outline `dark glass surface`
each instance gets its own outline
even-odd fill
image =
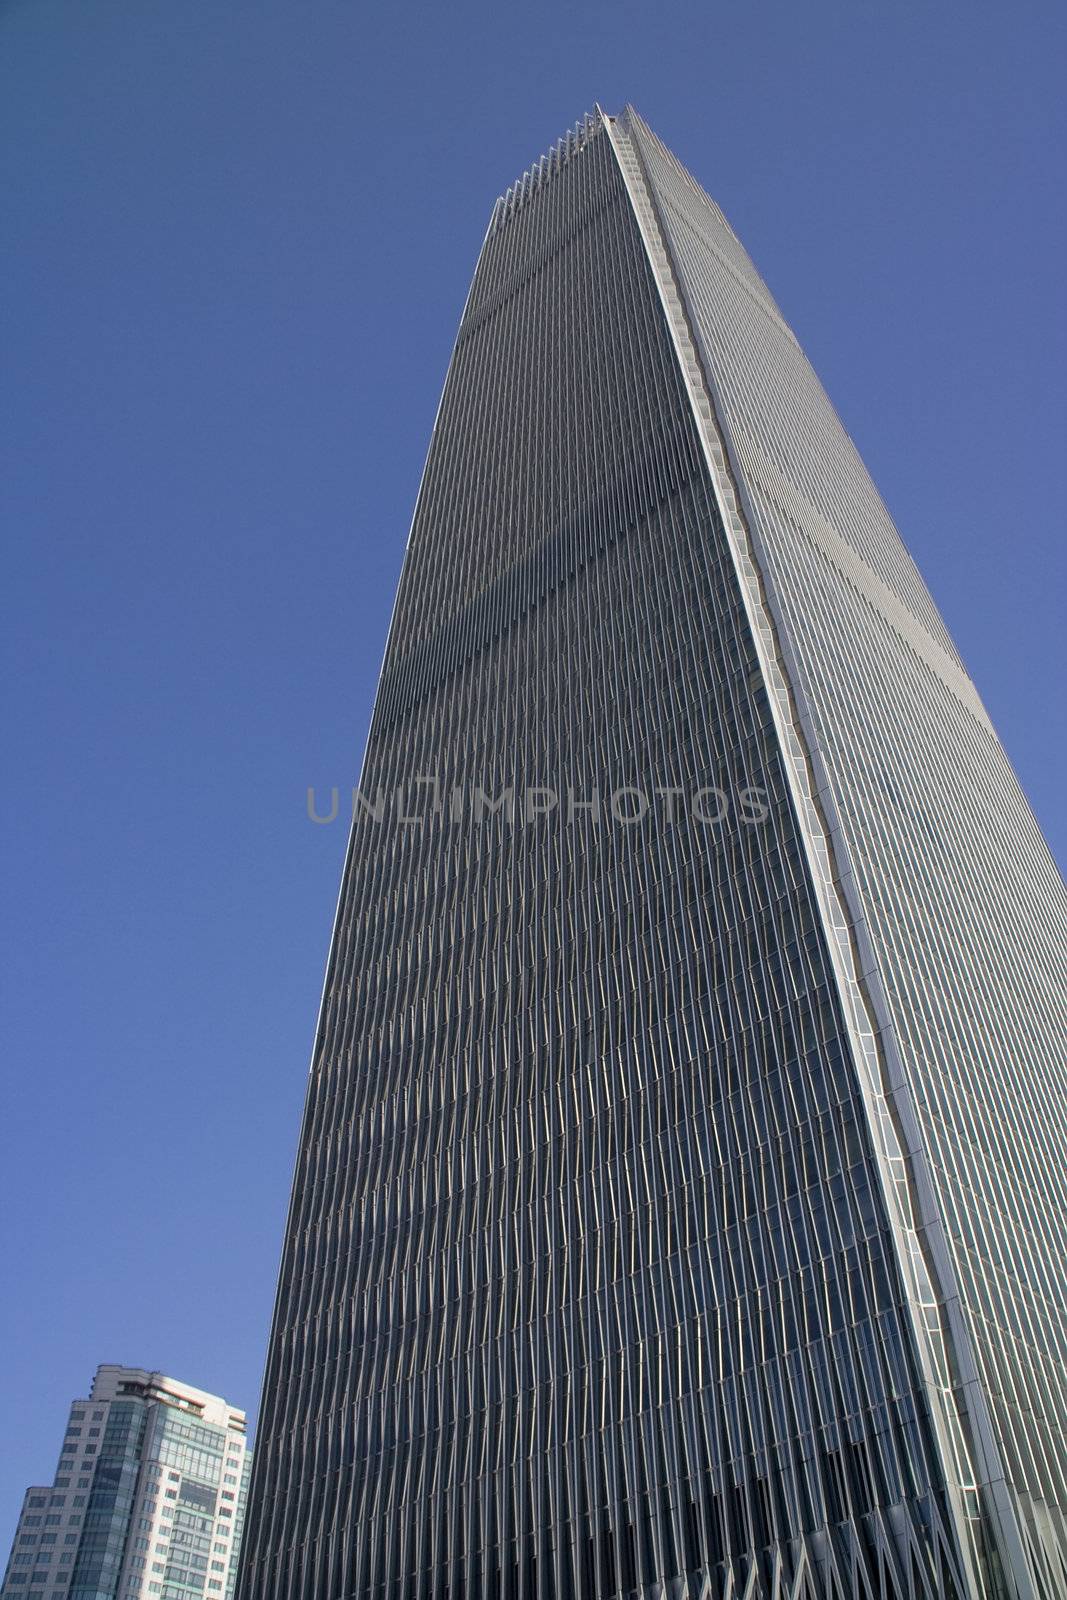
[[[543,1600],[661,1594],[765,1594],[954,1597],[964,1586],[863,1106],[756,655],[653,275],[608,137],[594,122],[496,212],[459,335],[414,519],[360,788],[384,813],[357,820],[346,864],[287,1228],[239,1581],[241,1600]],[[608,797],[624,788],[659,797],[634,826],[612,815]],[[470,796],[512,788],[517,812],[473,818]],[[722,824],[698,821],[692,796],[713,785],[729,797]],[[767,797],[763,821],[744,820],[735,796],[754,785]],[[532,789],[556,791],[562,805],[526,818]],[[392,800],[399,787],[425,821],[401,823]],[[566,807],[599,791],[601,819]]]

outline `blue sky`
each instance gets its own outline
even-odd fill
[[[355,781],[411,509],[452,339],[492,199],[591,105],[633,102],[726,209],[820,373],[932,588],[1062,864],[1067,855],[1063,693],[1063,127],[1064,9],[1057,4],[701,4],[366,6],[355,1],[0,0],[0,156],[5,244],[0,494],[5,590],[4,857],[3,1371],[0,1560],[26,1483],[52,1476],[66,1407],[102,1360],[161,1368],[255,1410],[309,1051],[344,843],[343,828],[309,824],[304,794]]]

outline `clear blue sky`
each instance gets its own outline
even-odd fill
[[[4,1031],[2,1417],[0,1561],[25,1483],[52,1474],[66,1404],[102,1360],[159,1367],[255,1410],[308,1057],[345,837],[306,821],[305,789],[355,781],[409,519],[451,342],[492,199],[592,104],[634,103],[727,210],[813,360],[935,593],[1061,862],[1067,854],[1062,669],[1064,342],[1061,316],[1064,9],[1060,4],[781,3],[537,6],[508,3],[372,7],[359,0],[10,0],[0,5],[4,393],[0,437],[6,607]]]

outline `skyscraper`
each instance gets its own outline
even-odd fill
[[[866,471],[775,304],[719,210],[634,113],[590,116],[495,204],[456,341],[414,515],[365,756],[317,1031],[270,1345],[240,1600],[546,1600],[616,1596],[1052,1600],[1066,1589],[1064,887],[967,672]]]
[[[53,1484],[27,1489],[0,1595],[0,1600],[214,1600],[229,1600],[234,1591],[251,1459],[245,1436],[245,1415],[220,1398],[155,1372],[103,1364],[96,1372],[89,1397],[73,1401]]]

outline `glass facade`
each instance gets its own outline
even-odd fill
[[[54,1486],[28,1490],[0,1594],[0,1600],[233,1600],[251,1455],[246,1446],[244,1415],[219,1398],[142,1369],[101,1367],[89,1398],[73,1403]]]
[[[1005,1339],[987,1359],[981,1330],[996,1325],[974,1285],[1017,1287],[1023,1235],[1013,1181],[1053,1182],[1036,1147],[1006,1173],[986,1113],[1014,1092],[1002,1055],[995,1093],[975,1034],[1023,1025],[984,990],[904,939],[983,891],[977,875],[949,880],[946,855],[909,810],[951,720],[938,694],[989,728],[922,583],[778,313],[717,211],[636,117],[595,115],[496,203],[457,338],[409,537],[356,806],[316,1039],[271,1338],[238,1594],[241,1600],[591,1600],[595,1597],[1029,1597],[1058,1596],[1052,1316],[1038,1321],[1064,1287],[1053,1218],[1033,1218],[1043,1252],[1024,1311],[1037,1356],[1024,1378]],[[989,732],[955,826],[959,854],[1003,756]],[[1048,1472],[1029,1480],[1000,1435],[1015,1402]],[[1045,937],[1057,904],[1049,877],[1019,882],[1012,891]],[[948,1210],[939,1151],[965,1152],[981,1157]],[[1039,1073],[1050,1115],[1063,1115],[1054,1064]],[[1001,929],[1005,985],[1023,962]],[[904,660],[924,715],[909,727]],[[973,1088],[932,1102],[934,1078]],[[1024,828],[1018,788],[1005,826]]]
[[[83,1527],[70,1580],[69,1600],[98,1600],[117,1595],[136,1494],[146,1421],[146,1403],[140,1398],[117,1400],[110,1405],[93,1474]]]
[[[911,1286],[920,1343],[945,1443],[946,1466],[979,1558],[988,1523],[1025,1593],[1067,1593],[1067,1283],[1067,1086],[1065,1082],[1067,907],[1062,880],[944,624],[825,393],[721,213],[632,111],[624,121],[647,178],[743,506],[820,799],[820,812],[842,883],[841,909],[861,958],[864,1016],[880,1044],[881,1068],[907,1181],[893,1205],[903,1259],[920,1250],[924,1266]]]

